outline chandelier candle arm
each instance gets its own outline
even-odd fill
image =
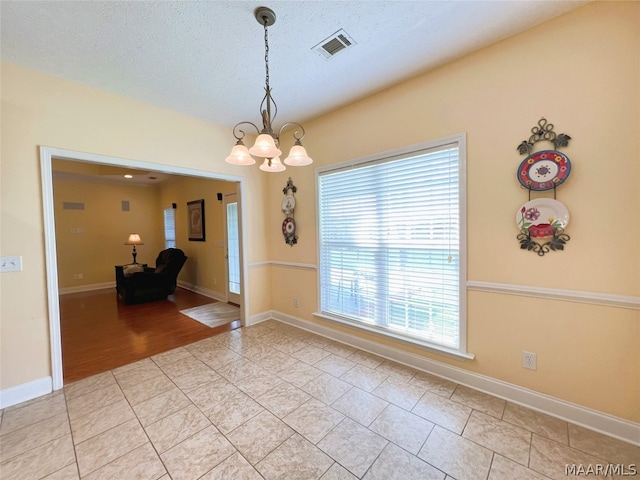
[[[293,133],[295,143],[283,163],[293,166],[302,166],[311,164],[313,160],[309,157],[301,142],[305,134],[304,128],[300,124],[293,122],[285,123],[276,134],[272,126],[272,122],[277,114],[277,105],[272,96],[269,81],[269,56],[268,27],[274,25],[276,18],[275,13],[267,7],[259,7],[254,12],[255,19],[264,27],[265,57],[265,94],[260,105],[260,110],[263,127],[261,131],[254,123],[245,121],[236,124],[233,129],[233,134],[237,141],[230,154],[225,160],[228,163],[238,165],[251,165],[255,163],[254,156],[266,159],[259,169],[269,172],[277,172],[286,170],[280,159],[281,151],[279,147],[281,135],[287,126],[297,126]],[[243,142],[245,132],[237,127],[244,124],[251,125],[256,129],[258,135],[253,146],[248,149]]]
[[[242,125],[250,125],[255,129],[257,133],[261,133],[258,127],[253,123],[252,122],[244,121],[245,122],[240,122],[234,126],[233,130],[233,134],[236,139],[238,140],[242,140],[245,136],[245,131],[238,128]]]

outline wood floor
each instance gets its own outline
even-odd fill
[[[118,300],[114,289],[60,295],[61,334],[64,384],[67,384],[95,374],[110,370],[208,337],[240,327],[240,321],[214,328],[210,328],[180,313],[184,309],[214,302],[211,298],[180,288],[166,300],[136,305],[126,305]]]

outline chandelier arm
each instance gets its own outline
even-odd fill
[[[304,137],[306,133],[304,128],[301,124],[294,122],[286,122],[280,129],[278,135],[278,139],[282,134],[283,132],[287,127],[294,126],[298,127],[293,132],[293,137],[295,138],[296,142],[297,143],[302,142],[301,141]],[[298,128],[303,132],[299,136],[299,132]]]
[[[268,133],[274,136],[274,132],[272,126],[272,122],[276,117],[278,108],[276,103],[272,96],[271,97],[270,87],[265,87],[266,92],[260,105],[260,110],[262,118],[263,124],[263,128],[262,133]],[[271,110],[272,104],[274,109],[273,113],[272,115]]]
[[[241,141],[245,136],[245,131],[238,128],[239,127],[244,124],[253,126],[256,130],[259,135],[260,131],[259,129],[254,123],[246,121],[242,121],[244,122],[240,122],[233,127],[233,134],[235,138],[239,141]],[[238,133],[242,135],[239,136]]]

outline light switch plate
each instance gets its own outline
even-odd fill
[[[22,256],[4,256],[0,258],[0,272],[7,272],[22,271]]]

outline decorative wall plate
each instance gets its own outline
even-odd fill
[[[292,217],[289,217],[285,218],[282,224],[282,231],[286,238],[295,235],[295,233],[296,227],[294,219]]]
[[[569,221],[569,213],[566,207],[560,202],[556,200],[547,198],[541,198],[529,201],[522,205],[516,214],[516,224],[522,233],[528,232],[531,238],[542,238],[553,237],[558,229],[565,229]]]
[[[292,214],[295,207],[295,197],[291,194],[287,194],[284,198],[282,202],[282,212],[286,214]]]
[[[525,158],[517,169],[517,178],[523,187],[531,190],[540,191],[549,190],[563,183],[568,177],[571,171],[571,163],[567,156],[556,150],[543,150],[534,153]]]
[[[292,246],[297,243],[298,237],[296,234],[296,226],[294,218],[293,219],[296,200],[294,195],[298,189],[294,185],[292,179],[289,178],[286,185],[283,189],[284,197],[281,206],[281,210],[286,216],[282,224],[282,232],[285,238],[285,242],[289,245]]]

